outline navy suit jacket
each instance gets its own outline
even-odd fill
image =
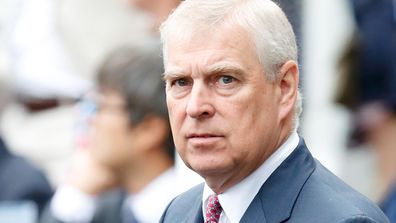
[[[380,206],[380,207],[388,218],[389,218],[390,222],[396,222],[396,182],[395,182],[389,193],[386,196],[382,202]]]
[[[360,222],[388,222],[388,220],[379,208],[365,197],[354,190],[329,171],[313,158],[302,139],[297,147],[289,156],[274,172],[262,186],[241,219],[241,223],[253,222],[266,223],[290,222],[307,223]],[[178,196],[171,202],[163,214],[160,222],[169,223],[203,223],[202,206],[202,201],[203,183]]]
[[[52,195],[52,189],[45,176],[43,173],[23,158],[15,156],[8,151],[4,142],[0,136],[0,201],[26,201],[26,200],[35,202],[40,210],[41,210]]]

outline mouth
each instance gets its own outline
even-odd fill
[[[188,141],[192,146],[197,147],[211,146],[212,145],[218,141],[224,138],[224,136],[223,135],[207,133],[193,133],[191,134],[187,134],[186,137]]]
[[[223,137],[220,135],[207,133],[195,134],[197,133],[193,133],[191,134],[187,134],[187,138],[189,139],[194,138],[204,138],[219,137]]]

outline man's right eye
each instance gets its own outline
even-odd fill
[[[184,79],[178,79],[178,81],[177,79],[175,83],[179,86],[186,86],[187,85],[187,81]]]
[[[181,79],[177,79],[173,81],[172,81],[171,85],[174,86],[174,85],[180,87],[188,86],[189,85],[189,81],[188,80],[184,78],[179,78]]]
[[[191,78],[187,77],[181,77],[170,80],[169,79],[169,84],[167,90],[168,93],[174,97],[177,98],[181,97],[187,94],[191,88],[193,84],[193,82]]]

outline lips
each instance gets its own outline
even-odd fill
[[[224,138],[224,136],[223,135],[208,133],[190,133],[192,134],[187,134],[186,137],[188,141],[192,146],[197,147],[208,147],[212,146],[220,140]]]
[[[220,135],[207,133],[195,134],[197,133],[193,133],[191,134],[187,134],[187,138],[206,138],[217,137],[221,137]]]

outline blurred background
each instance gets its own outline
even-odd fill
[[[94,85],[93,81],[99,65],[110,51],[125,44],[141,42],[156,35],[156,21],[149,15],[126,1],[116,0],[0,0],[0,81],[9,85],[13,100],[4,107],[1,119],[1,136],[12,152],[27,159],[45,172],[53,189],[62,183],[70,165],[72,155],[78,145],[84,144],[87,128],[87,117],[91,109],[80,105],[79,101]],[[300,130],[313,154],[326,166],[352,186],[376,202],[380,202],[390,186],[395,170],[382,175],[379,156],[374,147],[378,144],[372,143],[359,132],[376,124],[388,117],[388,107],[376,104],[385,100],[379,97],[348,102],[343,99],[354,93],[355,84],[361,82],[357,77],[348,83],[345,70],[352,66],[348,55],[354,52],[351,48],[360,28],[368,26],[364,17],[359,14],[362,10],[372,15],[377,8],[371,3],[376,1],[318,0],[285,1],[279,1],[287,13],[296,30],[300,51],[301,85],[304,101],[304,109],[301,119]],[[187,170],[178,159],[176,169],[185,184],[180,187],[180,192],[202,180]],[[396,10],[393,9],[393,25],[384,36],[390,36],[389,48],[395,50],[395,36]],[[392,52],[375,52],[374,56],[392,62],[385,59]],[[358,106],[359,102],[370,105],[368,112]],[[375,86],[380,82],[368,81],[375,88],[382,89],[387,87]],[[395,131],[391,128],[385,132],[396,138]],[[381,26],[376,30],[371,28],[371,32],[382,32]],[[395,1],[377,1],[395,5]],[[376,44],[387,43],[384,39]],[[388,84],[393,80],[387,79]]]

